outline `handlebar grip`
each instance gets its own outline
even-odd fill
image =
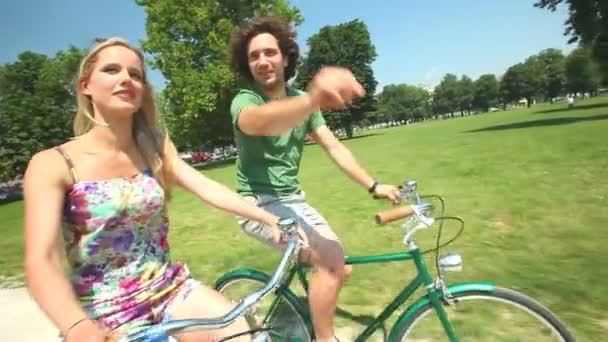
[[[413,206],[403,206],[384,211],[376,214],[375,219],[377,224],[382,224],[387,223],[403,218],[407,217],[415,213]]]

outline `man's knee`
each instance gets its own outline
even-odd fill
[[[342,280],[346,277],[347,268],[344,262],[344,253],[340,245],[336,243],[335,247],[330,250],[319,251],[316,262],[314,262],[315,268],[320,271],[325,272],[334,277]]]

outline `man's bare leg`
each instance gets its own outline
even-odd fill
[[[304,253],[302,257],[306,261],[312,263],[315,267],[310,278],[309,298],[310,308],[317,342],[334,341],[334,335],[333,324],[339,293],[343,285],[346,273],[350,273],[351,267],[344,265],[344,253],[342,248],[338,241],[321,238],[317,241],[311,243],[312,249],[309,253]]]

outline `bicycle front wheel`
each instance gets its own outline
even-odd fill
[[[444,303],[443,308],[447,311],[448,318],[454,328],[458,341],[507,341],[511,342],[520,341],[575,341],[574,337],[562,322],[548,309],[534,300],[518,292],[501,288],[495,288],[492,292],[472,291],[453,294],[454,300],[452,304]],[[446,334],[432,305],[429,303],[416,311],[404,322],[397,328],[398,332],[396,341],[430,341],[447,340]]]
[[[272,339],[272,342],[312,342],[312,334],[307,324],[307,320],[297,304],[280,292],[275,295],[270,296],[256,306],[254,311],[248,313],[245,317],[249,325],[252,330],[262,329],[267,330]],[[264,281],[244,274],[240,274],[228,278],[217,284],[216,289],[234,303],[238,303],[242,299],[265,285]]]

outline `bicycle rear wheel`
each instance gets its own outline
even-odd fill
[[[472,291],[453,294],[454,304],[443,303],[443,306],[454,329],[459,341],[507,341],[511,342],[520,341],[575,341],[574,337],[562,322],[547,308],[530,298],[518,292],[501,288],[495,288],[492,292]],[[430,302],[412,314],[409,319],[397,326],[398,331],[396,341],[429,341],[446,340],[446,334]]]
[[[312,342],[312,334],[304,314],[300,311],[299,306],[280,292],[275,295],[270,296],[256,306],[255,311],[248,313],[245,317],[251,329],[268,329],[273,342]],[[224,279],[221,283],[217,284],[216,289],[233,302],[237,303],[246,296],[265,285],[264,281],[244,274],[240,274]]]

